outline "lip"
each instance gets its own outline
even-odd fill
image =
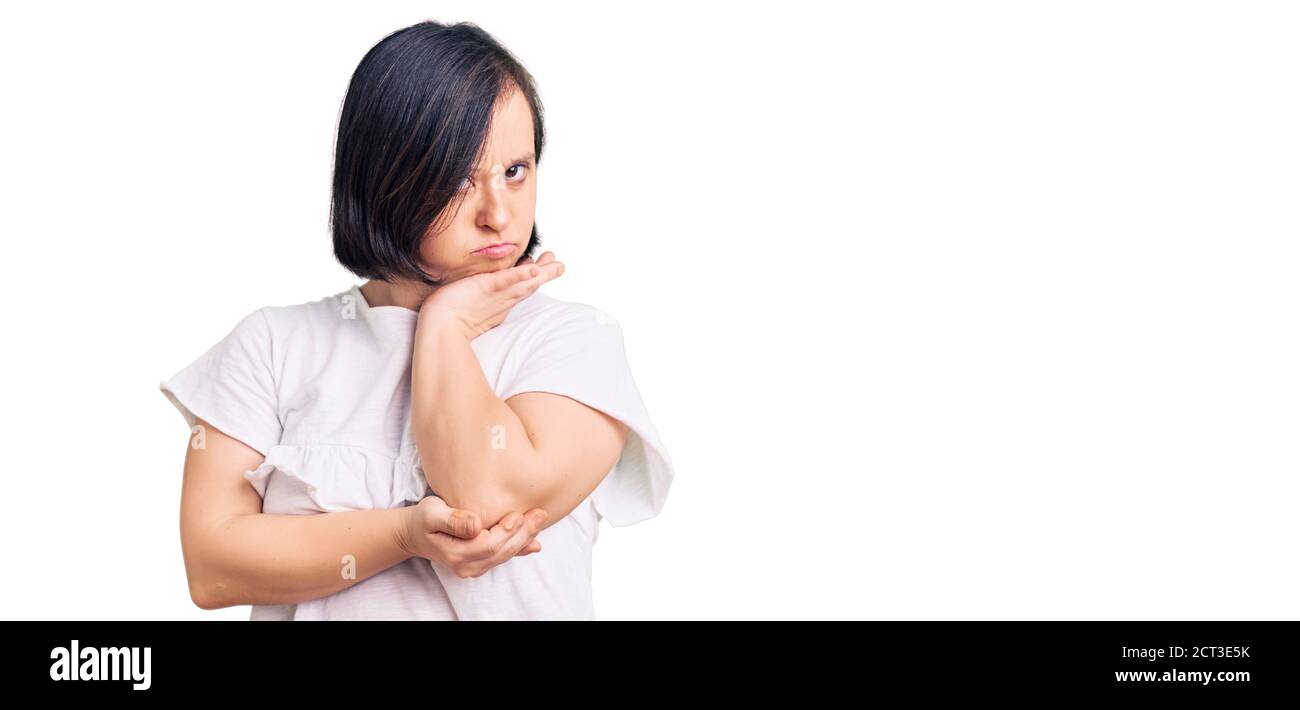
[[[476,250],[471,253],[491,258],[500,258],[509,255],[517,248],[515,244],[506,242],[495,244]]]

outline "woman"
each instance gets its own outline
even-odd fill
[[[255,310],[194,363],[160,386],[191,426],[182,498],[182,545],[192,598],[203,609],[251,603],[253,619],[592,619],[591,552],[602,518],[619,527],[652,517],[662,509],[673,470],[628,369],[620,325],[594,307],[552,299],[537,290],[565,269],[549,251],[534,260],[536,172],[544,141],[541,107],[530,75],[494,38],[473,25],[424,22],[391,34],[368,52],[352,77],[338,127],[331,217],[335,256],[366,283],[313,302]]]

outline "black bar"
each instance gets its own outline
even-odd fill
[[[580,695],[628,693],[645,700],[681,698],[682,689],[746,694],[791,691],[818,696],[849,691],[866,700],[877,691],[974,692],[980,697],[1068,698],[1074,696],[1282,694],[1293,698],[1300,666],[1295,641],[1300,622],[1217,621],[1213,622],[989,622],[873,621],[851,622],[545,622],[460,624],[428,622],[4,622],[6,689],[10,692],[33,691],[39,698],[74,694],[177,697],[240,695],[275,691],[330,698],[345,689],[403,694],[407,690],[427,700],[436,688],[502,688],[554,697],[556,683]],[[133,689],[133,680],[72,680],[68,662],[54,669],[68,680],[50,678],[61,647],[69,656],[75,640],[84,665],[102,649],[136,649],[137,669],[142,671],[145,646],[149,649],[148,689]],[[103,653],[106,662],[126,657],[126,650]],[[1146,673],[1121,680],[1117,673]]]

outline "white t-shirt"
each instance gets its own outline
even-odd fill
[[[196,416],[265,455],[265,462],[244,476],[263,498],[263,514],[298,514],[402,507],[431,494],[410,429],[410,374],[417,311],[395,306],[370,307],[356,286],[315,302],[259,309],[243,318],[229,335],[160,387],[193,428]],[[620,324],[596,308],[535,293],[512,307],[504,322],[470,342],[493,392],[504,400],[521,392],[554,392],[579,401],[626,423],[630,433],[619,460],[592,494],[572,512],[537,535],[543,551],[507,561],[477,578],[461,579],[449,569],[423,558],[412,558],[334,594],[292,605],[253,605],[251,620],[432,619],[593,619],[591,556],[601,518],[620,528],[659,514],[673,478],[672,464],[649,417],[628,366]]]

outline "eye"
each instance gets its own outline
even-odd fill
[[[526,163],[518,163],[513,165],[505,171],[505,177],[508,181],[515,182],[521,182],[525,179],[527,174],[526,171],[528,167]]]

